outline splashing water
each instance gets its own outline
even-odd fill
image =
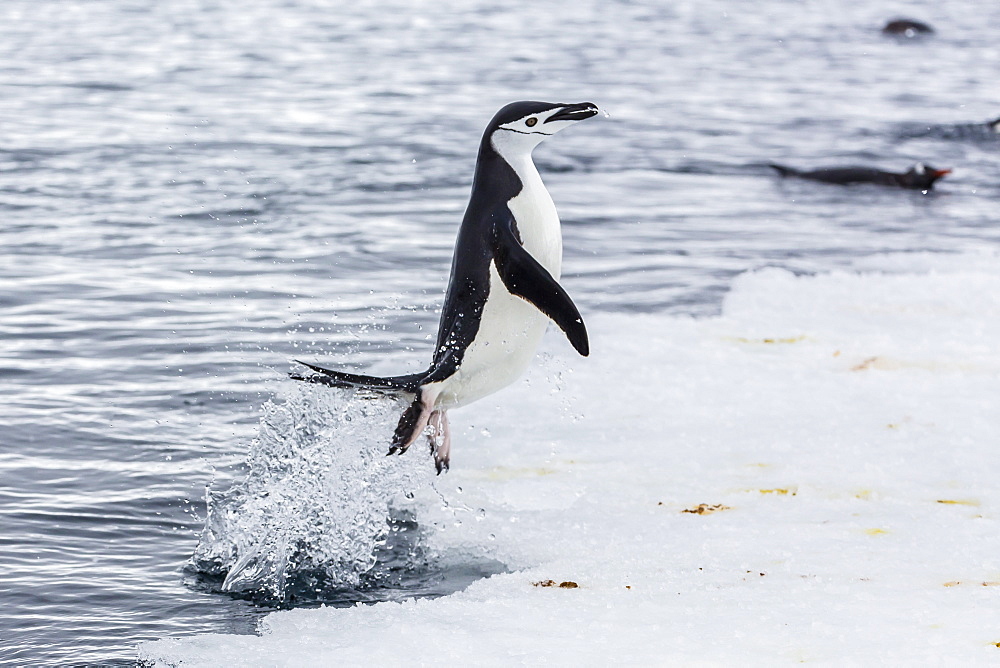
[[[270,400],[264,405],[259,434],[249,448],[246,478],[225,491],[208,490],[208,520],[191,563],[198,572],[225,577],[223,591],[261,594],[284,600],[287,586],[298,574],[320,579],[331,586],[356,586],[362,576],[376,565],[377,551],[387,538],[392,501],[432,482],[434,469],[428,456],[385,457],[386,445],[402,405],[389,398],[364,399],[347,392],[294,385],[280,404]]]

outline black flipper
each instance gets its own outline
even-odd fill
[[[294,360],[316,372],[316,374],[309,375],[289,374],[293,379],[340,388],[352,388],[378,391],[388,394],[414,393],[423,379],[427,376],[427,372],[400,376],[386,377],[376,377],[333,370],[304,362],[299,360]]]
[[[493,243],[494,258],[498,273],[509,292],[528,301],[556,323],[563,330],[573,347],[583,356],[589,356],[589,343],[586,329],[579,311],[565,291],[544,267],[521,245],[514,227],[514,219],[504,207],[505,215],[496,221]]]

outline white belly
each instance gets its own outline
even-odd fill
[[[481,317],[480,327],[472,344],[467,349],[457,372],[446,380],[429,385],[428,390],[439,392],[434,405],[444,409],[465,405],[484,397],[514,382],[521,377],[530,364],[550,320],[531,303],[510,293],[499,276],[495,264],[490,262],[490,292]],[[561,229],[555,207],[530,159],[526,165],[516,165],[518,173],[525,186],[519,195],[509,202],[508,206],[518,222],[518,230],[525,249],[557,280],[560,276],[562,253]]]
[[[455,374],[443,381],[431,385],[433,389],[439,391],[435,406],[447,409],[468,404],[499,390],[520,378],[531,362],[548,324],[548,318],[530,303],[508,292],[494,266],[490,266],[490,293],[482,314],[480,326],[474,341],[465,352],[462,362]]]

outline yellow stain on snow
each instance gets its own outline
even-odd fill
[[[739,343],[750,344],[791,344],[807,340],[807,335],[798,335],[790,337],[774,337],[758,338],[736,337],[724,337],[725,340],[734,341]]]
[[[860,490],[854,494],[854,497],[861,500],[871,500],[874,493],[870,490]]]
[[[797,486],[789,486],[778,488],[757,488],[753,487],[747,488],[731,488],[725,491],[729,493],[758,493],[762,495],[787,496],[795,496],[799,493]]]
[[[497,466],[487,470],[486,475],[489,479],[498,481],[509,480],[516,478],[549,476],[558,473],[556,469],[544,467],[536,467],[514,468],[501,466]]]
[[[879,528],[870,528],[864,530],[864,533],[868,535],[874,536],[888,534],[890,530]]]
[[[974,581],[970,582],[956,581],[951,581],[943,583],[943,587],[970,586],[976,586],[989,587],[1000,586],[1000,581]]]
[[[947,372],[968,372],[990,370],[986,366],[967,363],[930,361],[911,361],[876,355],[865,359],[851,367],[850,371],[864,371],[873,369],[884,371],[891,371],[905,369],[919,369],[928,371]]]
[[[976,500],[966,500],[944,499],[938,499],[936,502],[940,504],[970,506],[977,507],[981,504]]]

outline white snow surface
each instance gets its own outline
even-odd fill
[[[768,268],[738,276],[718,318],[608,314],[587,317],[593,356],[579,359],[554,327],[545,338],[546,353],[525,382],[452,414],[455,438],[452,469],[409,502],[422,526],[438,526],[429,537],[440,559],[458,564],[496,559],[510,570],[443,598],[272,613],[262,621],[259,636],[207,635],[141,644],[139,659],[156,666],[511,665],[784,665],[803,662],[825,665],[987,665],[1000,661],[1000,256],[908,254],[867,260],[855,270],[806,277]],[[699,504],[725,507],[698,515]],[[425,447],[405,455],[428,460]]]

